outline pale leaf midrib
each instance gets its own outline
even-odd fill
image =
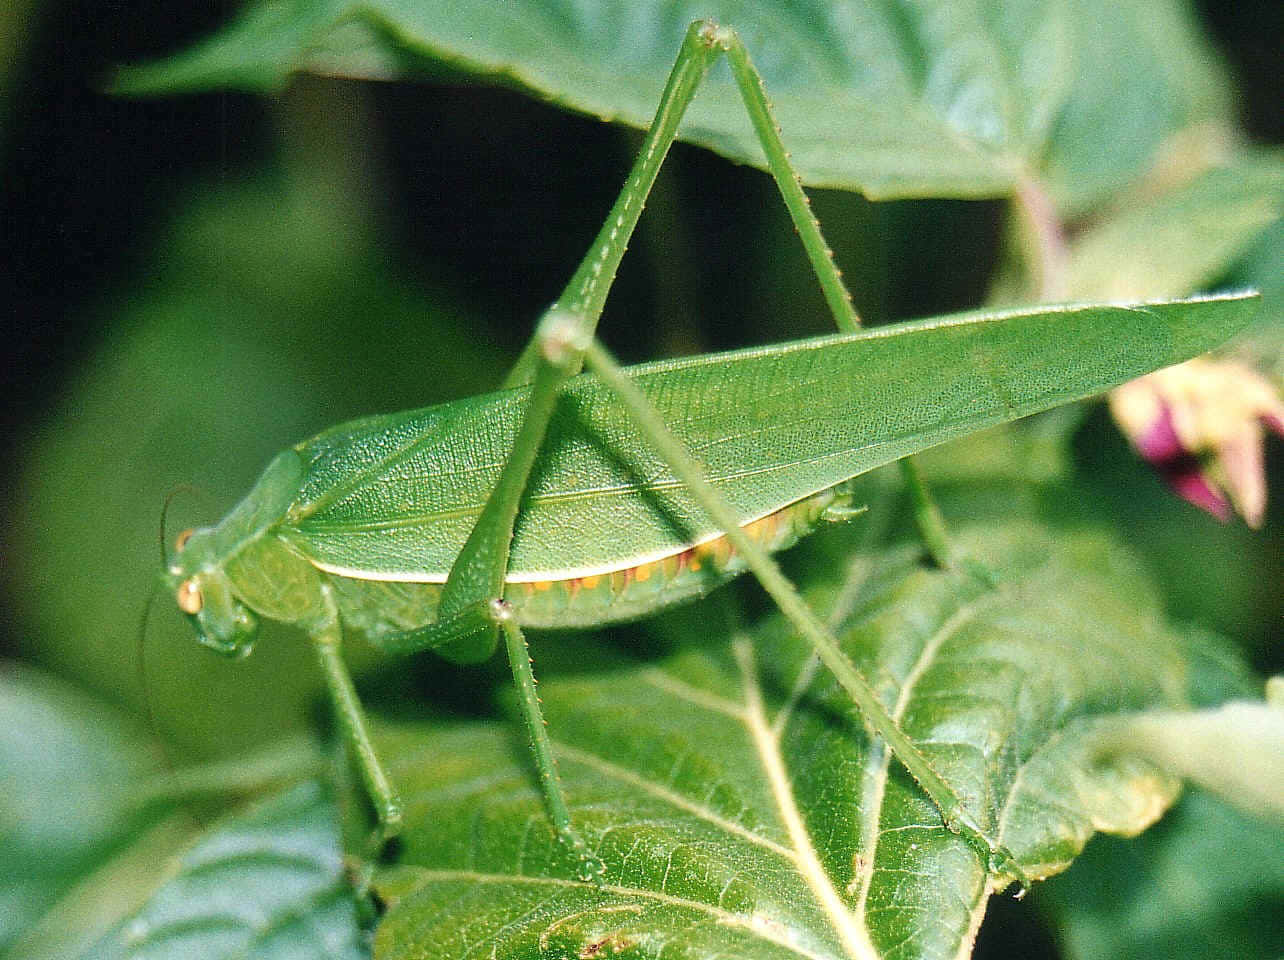
[[[892,753],[880,740],[877,745],[871,744],[869,759],[872,763],[871,782],[867,790],[868,801],[862,804],[865,811],[865,832],[861,844],[860,869],[853,878],[850,889],[858,891],[854,914],[862,924],[865,920],[869,889],[872,881],[880,832],[881,812],[891,765]],[[941,646],[965,623],[975,616],[982,600],[994,594],[986,594],[958,608],[928,639],[902,685],[891,713],[892,719],[899,725],[911,699],[915,685],[930,666]]]
[[[879,955],[864,929],[848,909],[827,875],[811,842],[806,825],[797,807],[777,739],[767,718],[749,642],[737,639],[734,644],[734,652],[742,672],[746,700],[744,716],[754,747],[758,752],[779,813],[796,852],[798,871],[812,891],[847,954],[856,960],[878,960]]]
[[[669,804],[689,813],[719,829],[756,845],[796,865],[796,855],[793,851],[770,839],[755,833],[742,825],[729,820],[682,795],[614,764],[595,754],[555,741],[557,753],[563,757],[592,768],[601,774],[641,790]]]
[[[755,924],[750,916],[730,912],[705,902],[678,897],[653,890],[587,882],[554,877],[493,874],[467,870],[450,870],[415,868],[415,874],[424,885],[434,882],[464,882],[478,884],[544,885],[554,887],[606,893],[623,897],[633,897],[682,908],[712,916],[719,924],[745,931],[772,945],[783,948],[807,960],[831,960],[831,958],[815,953],[796,943],[771,935],[769,929]]]
[[[656,668],[644,670],[642,677],[645,681],[666,692],[685,701],[710,711],[728,716],[740,723],[744,722],[743,710],[740,705],[677,679]]]

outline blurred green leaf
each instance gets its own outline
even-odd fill
[[[1235,701],[1216,708],[1195,711],[1167,712],[1153,711],[1145,715],[1126,718],[1102,731],[1098,742],[1102,750],[1143,756],[1177,776],[1197,784],[1251,814],[1275,818],[1284,825],[1284,711],[1259,701]]]
[[[0,664],[0,765],[4,786],[0,793],[0,883],[0,955],[82,875],[100,863],[148,822],[136,793],[138,784],[157,769],[161,757],[137,724],[118,711],[29,666],[8,662]]]
[[[1057,920],[1067,960],[1144,960],[1164,956],[1196,956],[1219,960],[1275,957],[1284,938],[1284,837],[1276,821],[1257,819],[1206,792],[1192,788],[1158,825],[1129,843],[1103,836],[1089,844],[1073,869],[1037,890],[1035,900]],[[1232,699],[1260,695],[1261,681],[1248,671],[1240,655],[1227,640],[1202,630],[1189,630],[1182,640],[1189,661],[1188,686],[1193,703],[1210,707]]]
[[[1191,3],[1181,0],[1068,0],[1060,8],[1073,56],[1064,104],[1054,118],[1045,150],[1035,166],[1063,219],[1080,217],[1109,198],[1148,169],[1173,141],[1192,140],[1219,145],[1236,118],[1233,93],[1221,59],[1194,20]]]
[[[7,587],[24,623],[23,652],[122,701],[140,705],[144,694],[137,684],[139,619],[160,563],[156,531],[166,494],[187,483],[202,489],[175,499],[168,538],[197,521],[209,522],[242,496],[270,458],[285,447],[350,416],[420,405],[477,387],[478,371],[499,370],[477,324],[430,274],[413,283],[382,250],[358,194],[334,195],[345,183],[314,156],[302,164],[243,185],[208,185],[174,203],[179,212],[157,239],[147,267],[98,308],[107,331],[45,419],[29,424],[17,447],[19,512],[9,536]],[[228,663],[198,648],[170,605],[159,603],[149,619],[146,653],[150,693],[161,728],[198,751],[239,753],[305,722],[318,681],[311,651],[290,631],[269,628],[249,662]]]
[[[363,956],[352,890],[344,868],[334,804],[317,782],[306,782],[253,804],[203,830],[188,828],[181,844],[155,850],[157,833],[143,836],[142,841],[85,882],[80,901],[106,901],[119,911],[98,921],[106,930],[85,930],[85,917],[75,903],[46,921],[38,939],[21,945],[25,959],[121,958],[228,960],[251,957],[257,960],[355,960]]]
[[[738,29],[764,75],[796,166],[808,184],[860,190],[871,197],[1004,195],[1016,181],[1051,162],[1060,191],[1072,205],[1105,184],[1125,183],[1148,164],[1159,144],[1180,129],[1202,121],[1225,122],[1229,114],[1222,76],[1178,4],[1167,0],[1024,2],[899,4],[877,0],[847,5],[717,2],[562,7],[542,0],[426,6],[401,0],[256,2],[218,35],[167,60],[121,71],[114,87],[120,93],[149,94],[227,87],[275,89],[296,69],[365,77],[414,77],[448,68],[516,86],[570,108],[643,128],[649,124],[684,30],[694,19],[711,16]],[[714,73],[692,106],[682,136],[738,161],[762,165],[761,151],[727,72]]]
[[[610,948],[642,955],[703,956],[717,948],[741,956],[965,956],[990,894],[984,868],[967,844],[944,829],[935,810],[878,741],[872,743],[847,697],[777,616],[729,633],[706,608],[667,616],[656,626],[667,655],[599,672],[543,676],[541,688],[576,821],[608,865],[604,888],[577,882],[575,861],[553,837],[514,726],[405,720],[377,724],[377,743],[407,801],[407,826],[396,865],[378,883],[391,908],[377,932],[376,957],[455,957],[469,944],[485,943],[502,956],[579,956]],[[1093,765],[1088,750],[1095,721],[1124,711],[1181,704],[1184,666],[1148,586],[1126,551],[1098,532],[1052,528],[1010,514],[980,516],[960,534],[966,548],[997,571],[999,586],[989,589],[970,577],[925,568],[914,544],[849,554],[860,527],[827,533],[810,557],[807,597],[838,626],[846,650],[938,767],[1037,876],[1065,869],[1095,828],[1135,833],[1159,815],[1175,794],[1175,784],[1144,764]],[[547,644],[533,642],[537,668]]]
[[[1255,323],[1235,340],[1233,350],[1272,377],[1284,389],[1284,271],[1279,266],[1284,263],[1284,220],[1278,220],[1264,231],[1230,272],[1228,282],[1258,289],[1262,294],[1262,305]]]
[[[1162,821],[1139,838],[1126,842],[1105,836],[1092,841],[1073,869],[1038,892],[1038,903],[1048,908],[1058,923],[1066,960],[1151,960],[1158,957],[1192,956],[1214,960],[1244,960],[1277,957],[1284,938],[1284,833],[1200,791],[1192,790]]]
[[[1076,297],[1114,300],[1186,295],[1223,276],[1260,235],[1284,215],[1284,157],[1274,153],[1249,153],[1227,167],[1214,169],[1176,189],[1138,201],[1076,236],[1071,247],[1066,288]]]
[[[1284,709],[1263,699],[1263,682],[1251,672],[1234,646],[1217,634],[1191,627],[1181,634],[1184,655],[1188,663],[1187,684],[1191,705],[1204,708],[1177,712],[1154,711],[1121,718],[1102,725],[1097,734],[1099,750],[1145,757],[1172,774],[1202,787],[1220,803],[1227,803],[1261,819],[1263,828],[1272,821],[1284,825]]]
[[[1197,626],[1187,625],[1180,632],[1183,654],[1189,665],[1187,673],[1187,694],[1192,706],[1210,708],[1237,699],[1261,699],[1263,692],[1263,682],[1245,660],[1242,650],[1232,641],[1221,635]]]

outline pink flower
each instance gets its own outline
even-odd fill
[[[1250,527],[1258,528],[1264,517],[1267,493],[1264,463],[1265,426],[1284,437],[1284,402],[1266,379],[1245,364],[1197,358],[1132,381],[1110,393],[1111,414],[1141,455],[1154,465],[1177,494],[1225,523],[1234,508]]]

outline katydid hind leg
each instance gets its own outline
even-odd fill
[[[711,28],[726,53],[738,86],[768,162],[768,167],[779,188],[839,330],[854,333],[861,325],[850,296],[801,185],[801,180],[791,163],[769,101],[763,79],[754,66],[747,50],[733,29]],[[961,566],[976,574],[981,565],[955,553],[950,545],[944,521],[912,456],[901,460],[903,474],[910,490],[916,526],[932,560],[942,568]],[[981,571],[982,579],[993,579]]]
[[[839,329],[848,333],[859,328],[860,322],[838,270],[783,145],[762,79],[734,30],[716,30],[716,35],[727,56],[773,175],[790,212]],[[928,762],[882,706],[867,683],[841,653],[832,634],[818,644],[819,637],[811,637],[818,653],[848,690],[876,732],[880,734],[941,811],[946,828],[967,838],[982,856],[988,871],[1017,881],[1022,896],[1029,883],[1013,855],[972,818],[950,786],[932,770]],[[941,567],[961,567],[991,585],[995,578],[981,563],[960,555],[951,546],[942,516],[913,458],[904,458],[900,465],[910,491],[916,526],[933,560]],[[757,553],[760,564],[749,565],[803,635],[812,635],[790,611],[794,603],[782,604],[763,574],[774,567],[779,582],[775,589],[787,588],[797,600],[798,614],[807,607],[768,555],[745,538],[748,553]],[[709,512],[719,519],[710,506],[721,497],[706,483]],[[740,547],[725,520],[718,520],[734,544]],[[828,635],[823,623],[812,615],[813,626]],[[699,464],[692,459],[689,466],[702,476]],[[839,670],[836,658],[842,658],[846,667]]]
[[[1014,856],[969,813],[951,786],[939,774],[892,717],[869,684],[842,651],[835,636],[809,606],[770,555],[745,532],[731,507],[706,479],[704,468],[669,430],[644,394],[597,341],[565,329],[556,350],[581,349],[588,367],[614,395],[672,471],[721,530],[792,625],[806,639],[852,699],[873,731],[879,735],[940,811],[945,827],[969,841],[988,871],[1007,877],[1025,887],[1029,885]]]
[[[604,302],[644,201],[685,110],[714,57],[726,52],[769,162],[840,328],[853,329],[860,323],[782,146],[758,76],[734,32],[700,21],[688,31],[639,160],[598,237],[556,305],[547,313],[509,380],[510,385],[533,382],[532,399],[504,471],[466,545],[451,570],[442,599],[441,615],[450,617],[490,600],[501,600],[514,524],[535,458],[545,436],[561,385],[579,370],[584,357],[636,419],[643,432],[722,529],[797,629],[807,637],[879,734],[939,808],[948,828],[966,837],[982,854],[987,867],[1025,881],[1012,856],[977,825],[956,795],[887,712],[869,686],[841,652],[835,639],[783,576],[774,562],[743,532],[729,507],[704,479],[702,468],[670,433],[641,394],[593,339]],[[575,838],[553,765],[523,638],[501,620],[532,739],[545,796],[558,824],[559,835],[574,844]]]
[[[501,603],[495,606],[506,643],[506,649],[519,695],[522,712],[541,785],[552,821],[559,837],[579,858],[581,880],[598,882],[605,873],[605,867],[574,827],[563,793],[551,742],[541,707],[527,642],[509,607]]]

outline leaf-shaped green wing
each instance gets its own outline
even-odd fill
[[[1096,393],[1219,344],[1246,321],[1254,300],[1233,295],[1135,306],[1078,306],[962,315],[842,336],[644,365],[631,371],[675,434],[705,463],[709,477],[745,521],[762,516],[821,489],[947,440]],[[359,577],[443,582],[502,469],[527,402],[527,392],[516,390],[335,428],[300,446],[308,470],[284,531],[303,553],[325,568]],[[567,386],[536,465],[514,536],[509,571],[520,580],[597,574],[672,553],[717,532],[625,413],[594,377],[582,375]]]

